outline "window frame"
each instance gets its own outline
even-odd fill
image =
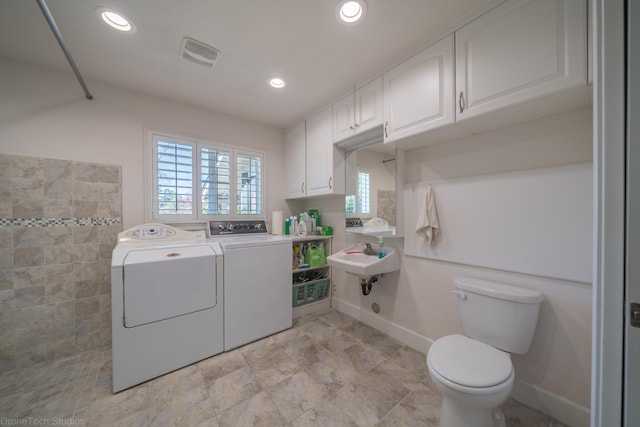
[[[363,216],[368,216],[372,215],[371,208],[371,202],[372,198],[371,191],[371,180],[372,174],[370,169],[364,168],[358,168],[356,171],[357,178],[356,193],[356,210],[359,215]],[[363,212],[362,210],[363,200],[360,193],[361,188],[360,175],[365,173],[367,177],[367,191],[368,193],[367,198],[368,212]]]
[[[265,181],[266,153],[255,149],[214,142],[199,138],[195,138],[156,130],[145,129],[145,217],[148,222],[160,222],[177,224],[182,223],[202,223],[212,220],[253,220],[266,218],[266,188]],[[157,143],[161,140],[167,142],[191,146],[193,155],[192,176],[193,209],[191,214],[159,214],[157,175],[158,166],[157,157]],[[230,181],[229,214],[202,214],[202,206],[201,147],[230,152]],[[261,212],[257,214],[237,214],[237,162],[240,155],[260,158],[259,204]]]
[[[370,168],[359,167],[355,169],[356,179],[356,189],[355,194],[351,195],[346,195],[345,200],[345,207],[346,217],[350,218],[353,217],[364,218],[373,217],[372,210],[371,202],[372,198],[371,190],[372,182],[372,172]],[[365,213],[360,210],[362,204],[360,194],[360,181],[359,176],[361,173],[368,174],[369,208],[369,212]],[[347,197],[353,197],[354,209],[353,213],[347,210]]]

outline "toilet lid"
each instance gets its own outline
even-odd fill
[[[428,359],[431,366],[439,375],[454,383],[469,387],[490,387],[505,382],[512,374],[513,370],[509,354],[476,340],[460,335],[451,335],[436,340],[431,346],[428,353]]]

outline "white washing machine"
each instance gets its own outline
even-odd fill
[[[292,277],[291,273],[292,241],[290,237],[267,234],[265,221],[210,221],[208,226],[210,239],[219,242],[222,248],[224,261],[225,312],[224,317],[225,342],[224,347],[226,351],[292,327]]]
[[[205,232],[190,232],[159,224],[144,224],[122,232],[118,236],[118,242],[113,252],[111,281],[112,311],[113,393],[117,392],[224,351],[223,267],[222,250],[217,242],[207,239]]]

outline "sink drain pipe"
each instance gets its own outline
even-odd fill
[[[373,283],[377,282],[378,278],[377,275],[372,275],[368,280],[365,278],[361,278],[361,282],[362,294],[366,296],[370,294],[372,287]]]

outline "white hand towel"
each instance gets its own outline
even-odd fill
[[[421,208],[416,230],[416,234],[421,237],[425,238],[427,242],[430,242],[436,238],[439,230],[439,226],[435,202],[435,196],[431,185],[427,186],[425,201]]]

